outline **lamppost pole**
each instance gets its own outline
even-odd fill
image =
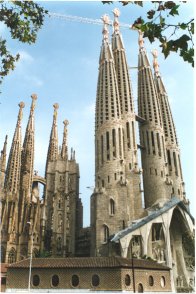
[[[33,248],[33,233],[31,230],[31,241],[30,245],[31,243],[30,252],[30,259],[29,274],[28,288],[28,292],[30,292],[31,282],[31,277],[32,263]],[[27,222],[30,226],[31,226],[31,222]]]

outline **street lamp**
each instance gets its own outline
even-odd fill
[[[33,248],[33,232],[31,232],[31,242],[30,255],[30,259],[29,274],[28,288],[28,292],[30,292],[31,278],[32,263]],[[31,227],[31,222],[27,222],[27,225],[28,223]]]

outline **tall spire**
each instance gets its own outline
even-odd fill
[[[22,137],[21,130],[22,110],[25,106],[24,102],[20,102],[19,105],[19,111],[18,118],[12,143],[7,166],[5,182],[5,188],[8,193],[17,193],[19,188],[20,178],[21,157]]]
[[[121,116],[123,127],[124,154],[125,166],[125,177],[129,183],[128,188],[130,188],[129,194],[132,195],[132,201],[131,205],[134,213],[139,213],[133,216],[135,218],[139,217],[142,208],[140,186],[140,176],[138,166],[137,146],[136,139],[135,123],[136,117],[134,111],[134,100],[132,91],[126,54],[124,46],[123,41],[119,28],[119,21],[120,11],[116,8],[113,10],[114,18],[113,24],[114,30],[112,37],[112,49],[114,57],[115,67],[118,86],[119,97],[120,99]]]
[[[116,8],[113,10],[114,18],[113,24],[114,30],[112,37],[112,49],[114,57],[116,73],[118,85],[119,93],[120,100],[121,112],[123,115],[128,112],[130,112],[129,113],[134,111],[133,100],[133,95],[131,89],[131,85],[129,75],[129,71],[123,42],[122,37],[119,30],[119,21],[120,11]]]
[[[32,185],[32,181],[34,166],[34,134],[35,130],[34,119],[34,114],[35,104],[37,99],[37,95],[36,94],[32,94],[31,96],[32,100],[29,117],[26,129],[24,141],[23,146],[22,154],[21,173],[21,188],[25,193],[25,198],[26,196],[29,200],[30,198],[31,191]]]
[[[63,159],[67,159],[68,157],[68,153],[67,149],[68,151],[67,144],[67,135],[68,131],[67,130],[67,126],[69,125],[69,121],[68,120],[64,120],[63,122],[64,126],[63,139],[62,147],[61,152],[61,158]]]
[[[58,103],[56,103],[52,106],[54,107],[53,122],[51,132],[50,138],[49,145],[48,149],[47,162],[49,161],[53,161],[57,159],[58,157],[58,137],[57,120],[57,111],[59,107]]]
[[[6,167],[6,157],[7,153],[6,155],[7,147],[7,140],[8,136],[6,135],[4,143],[3,150],[1,151],[0,164],[0,189],[3,188],[4,184],[5,173]]]
[[[102,237],[103,229],[108,235],[115,233],[121,227],[127,226],[129,221],[134,218],[133,211],[134,204],[133,187],[132,182],[126,170],[125,147],[125,122],[121,110],[118,84],[115,65],[115,61],[111,47],[109,43],[108,32],[108,26],[109,20],[107,16],[102,18],[104,23],[103,38],[99,62],[99,69],[97,89],[96,106],[95,146],[95,190],[91,197],[92,218],[91,219],[92,232],[91,255],[105,255],[107,250],[106,246],[103,245],[104,241]],[[115,209],[115,216],[113,219],[109,214],[113,214]],[[125,48],[121,46],[120,50]],[[116,18],[118,13],[116,10]],[[102,221],[97,221],[98,218]],[[120,52],[119,55],[123,54],[124,54]],[[125,62],[123,66],[126,66]],[[108,210],[110,206],[110,211]],[[116,31],[117,33],[117,24]]]
[[[152,72],[144,46],[143,33],[139,30],[139,37],[138,41],[139,45],[138,77],[138,112],[139,116],[145,119],[145,123],[140,123],[140,138],[141,146],[145,146],[141,151],[143,172],[144,192],[145,204],[146,208],[158,203],[163,203],[171,198],[171,187],[166,185],[167,181],[166,159],[165,148],[165,141],[162,123],[162,119],[160,109],[160,104],[155,83],[153,77]]]
[[[153,49],[152,53],[153,57],[154,77],[159,97],[162,119],[163,123],[163,127],[165,138],[165,147],[167,152],[167,156],[168,172],[172,180],[172,194],[182,199],[185,197],[183,178],[182,171],[181,167],[180,152],[178,144],[177,136],[174,123],[167,93],[164,84],[159,70],[158,57],[158,51]]]

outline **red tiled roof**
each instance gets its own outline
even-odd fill
[[[1,273],[7,273],[7,268],[9,264],[5,263],[1,263],[0,265],[1,269]]]
[[[76,258],[37,258],[33,259],[32,264],[32,268],[132,268],[132,260],[127,258],[117,257],[78,257]],[[153,269],[168,270],[169,268],[160,264],[159,264],[154,261],[145,260],[141,259],[133,259],[133,267],[136,268],[149,269]],[[29,268],[29,258],[9,265],[9,268]]]

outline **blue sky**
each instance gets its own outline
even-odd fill
[[[10,147],[15,127],[18,110],[17,104],[21,101],[25,102],[24,114],[22,123],[23,133],[23,139],[28,117],[31,101],[30,97],[32,93],[36,93],[38,97],[35,115],[36,132],[35,139],[35,168],[43,177],[45,166],[46,156],[52,121],[53,110],[52,106],[55,102],[59,103],[58,119],[59,145],[62,141],[63,120],[68,119],[70,123],[68,129],[69,135],[68,139],[69,151],[72,146],[76,151],[76,159],[80,166],[80,190],[84,208],[84,225],[88,225],[90,221],[90,196],[92,191],[85,187],[94,186],[94,116],[98,71],[98,64],[102,35],[102,27],[98,25],[64,21],[60,19],[46,17],[43,28],[39,31],[36,44],[30,46],[9,38],[9,34],[4,25],[0,24],[0,33],[8,39],[9,49],[15,53],[20,52],[21,58],[15,70],[5,78],[2,87],[0,99],[0,149],[2,149],[5,136],[8,133],[8,150]],[[177,54],[173,53],[165,60],[160,52],[159,57],[160,70],[169,96],[181,151],[182,166],[187,196],[191,202],[191,212],[194,213],[193,157],[194,152],[193,135],[194,104],[193,97],[193,70],[189,64],[184,62]],[[123,6],[117,2],[112,5],[104,5],[99,1],[43,1],[39,3],[52,12],[98,19],[106,13],[113,19],[112,11],[115,7],[119,7],[121,12],[120,22],[130,24],[138,17],[144,14],[145,9],[133,5]],[[138,46],[136,32],[126,29],[121,29],[127,54],[128,64],[132,67],[137,66]],[[193,3],[182,4],[179,20],[188,21],[193,15]],[[137,113],[137,70],[133,69],[130,72],[135,102],[135,108]],[[157,43],[151,44],[145,40],[146,47],[150,61],[152,61],[151,50],[156,48],[160,51]],[[174,18],[170,21],[174,22],[178,19]],[[145,3],[148,9],[150,3]]]

